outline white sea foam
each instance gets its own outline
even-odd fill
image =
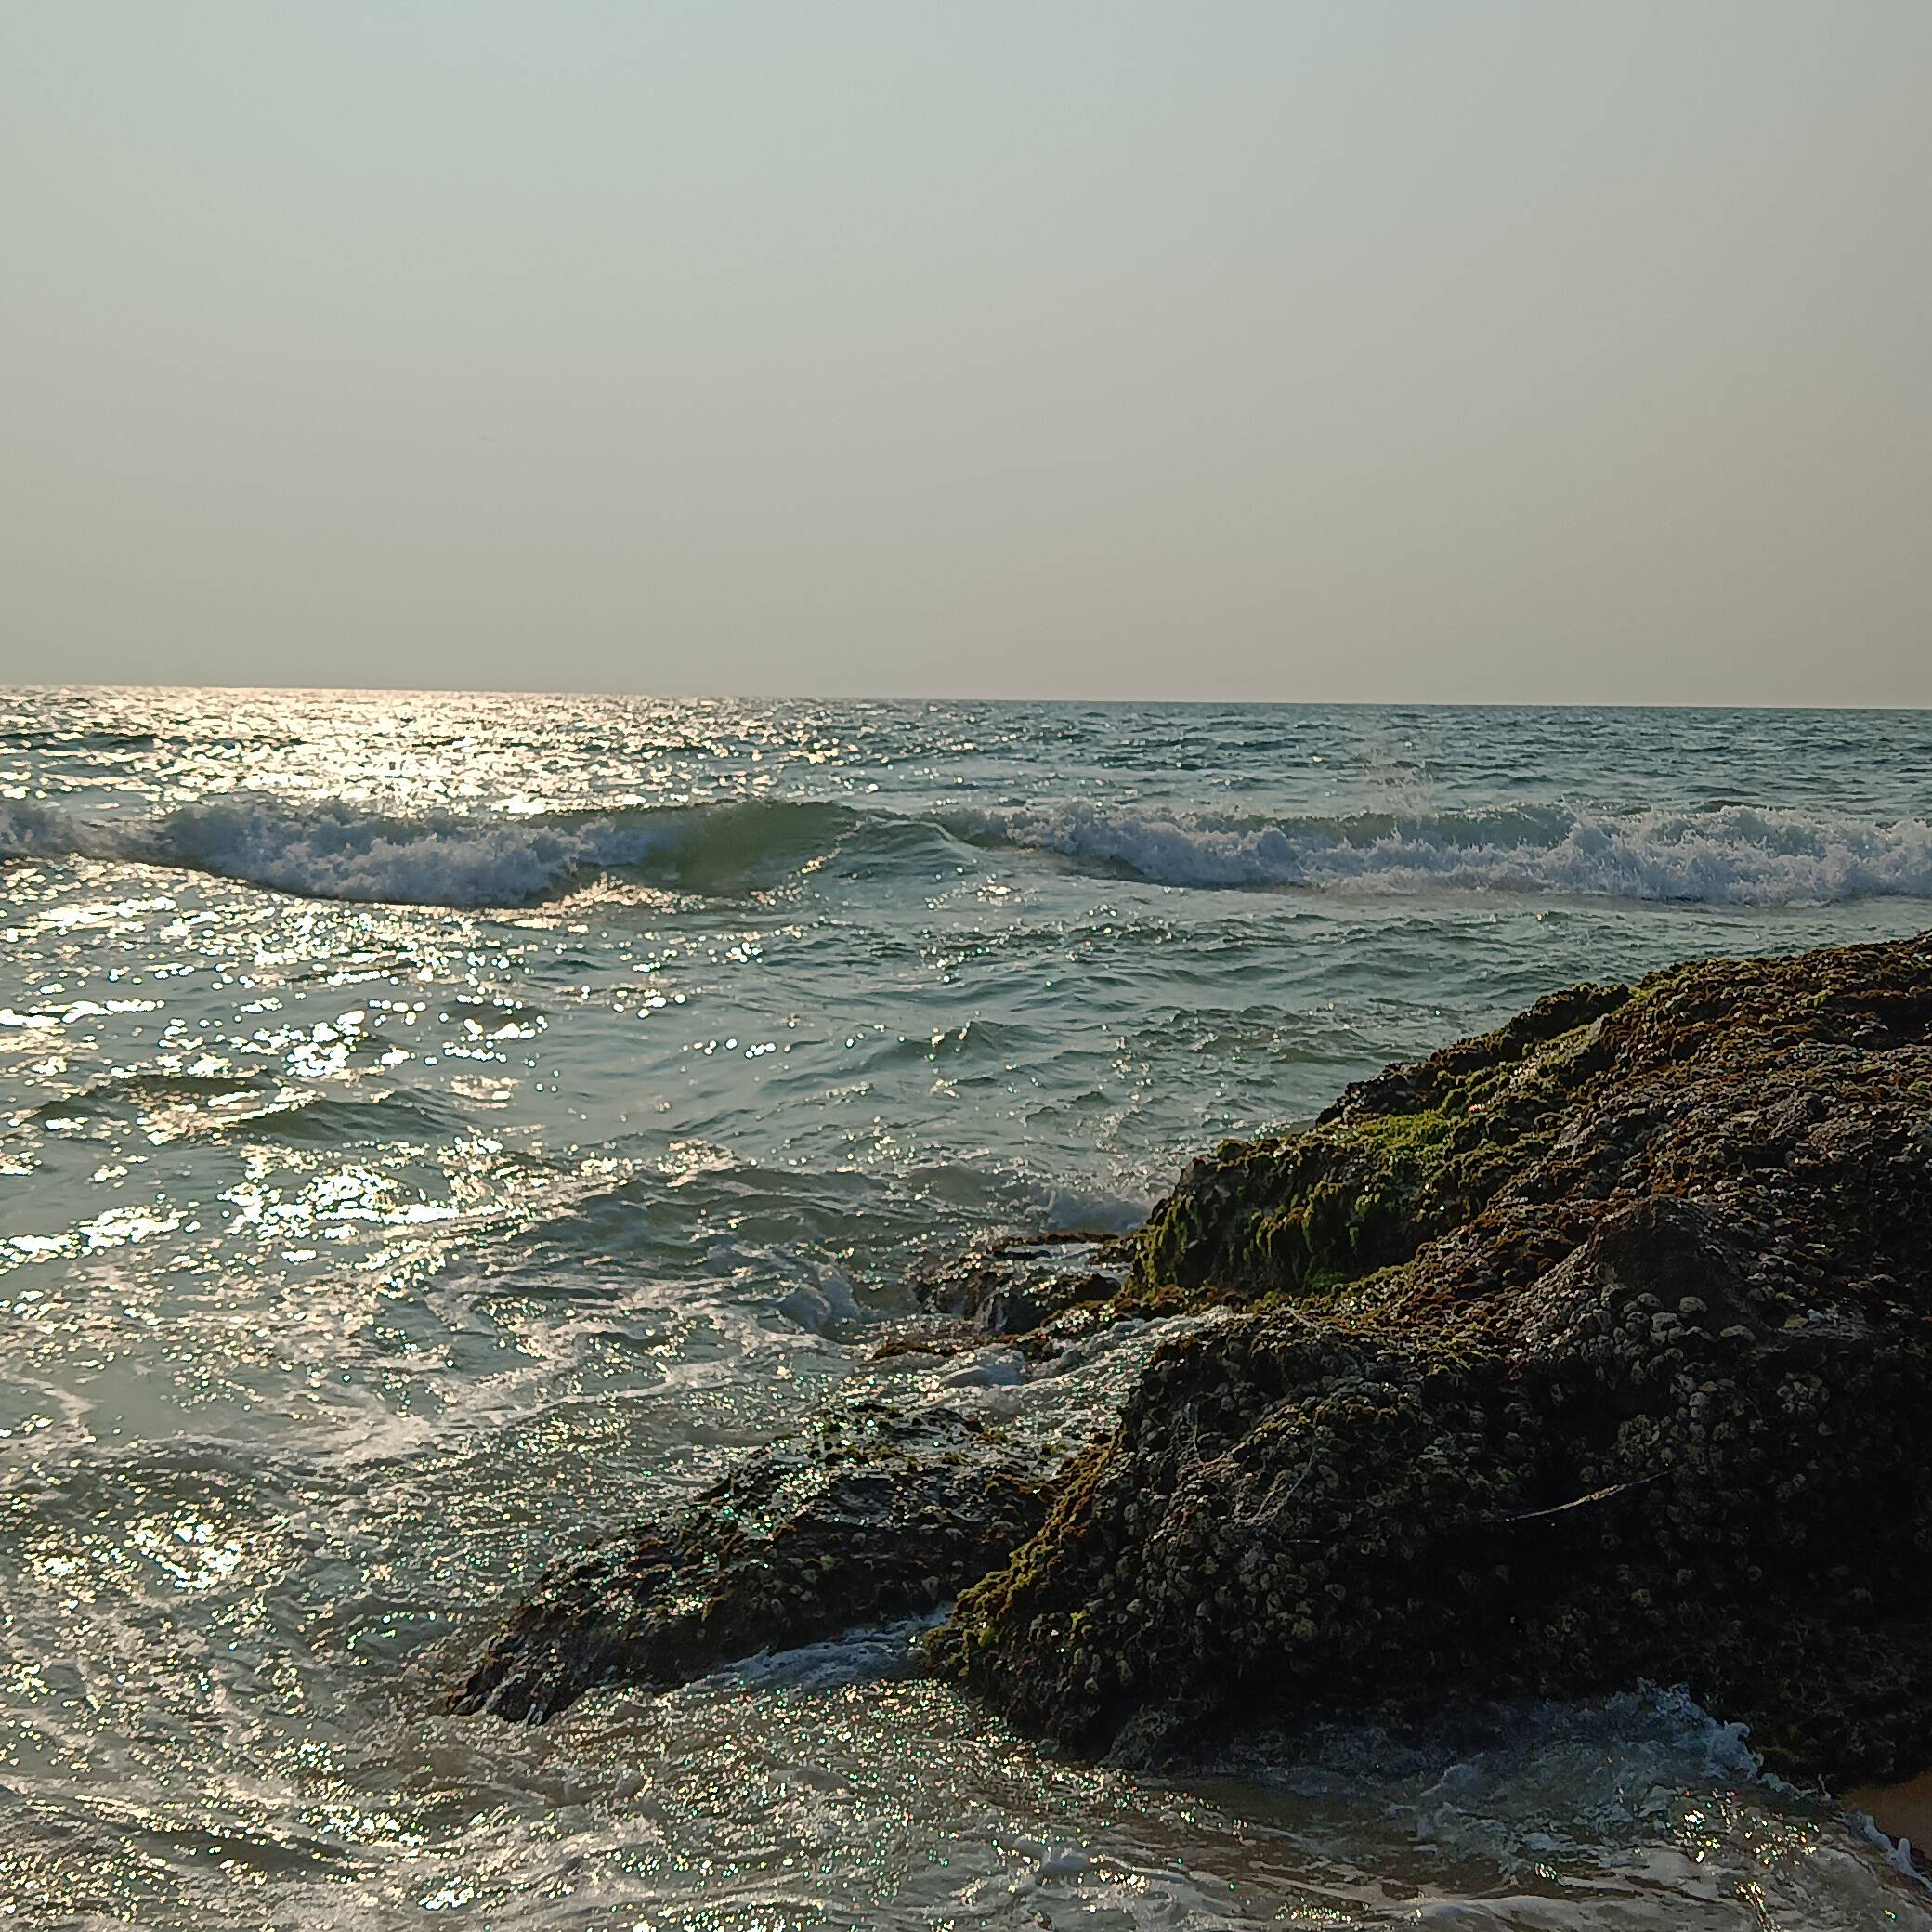
[[[1864,823],[1736,804],[1700,812],[1651,810],[1616,816],[1551,807],[1485,812],[1261,820],[1156,811],[1111,811],[1079,803],[957,816],[948,822],[975,843],[1051,852],[1079,868],[1098,867],[1163,885],[1210,888],[1309,888],[1387,893],[1468,890],[1754,906],[1816,905],[1873,896],[1932,897],[1932,824],[1919,817]]]
[[[1072,868],[1179,888],[1324,891],[1387,894],[1458,891],[1756,907],[1816,906],[1872,897],[1932,897],[1932,824],[1924,818],[1855,819],[1736,803],[1704,810],[1575,811],[1560,806],[1273,818],[1069,803],[905,816],[811,801],[770,799],[528,816],[491,813],[410,816],[333,800],[294,801],[250,790],[195,803],[147,820],[90,819],[33,801],[0,803],[0,857],[88,856],[203,872],[311,897],[480,907],[528,903],[608,870],[641,871],[650,881],[701,894],[796,878],[837,850],[926,862],[933,841],[956,840],[986,850],[1049,855]]]
[[[830,1639],[777,1651],[764,1651],[727,1664],[710,1678],[711,1685],[738,1684],[749,1689],[827,1690],[921,1676],[929,1669],[922,1653],[921,1640],[950,1612],[947,1608],[884,1625],[854,1627]]]
[[[52,858],[74,856],[151,865],[238,880],[304,896],[362,902],[476,907],[517,905],[556,892],[587,874],[640,867],[662,882],[700,892],[737,885],[767,863],[822,853],[851,817],[838,807],[764,802],[524,816],[492,813],[408,816],[333,800],[297,801],[247,790],[195,803],[146,820],[91,819],[33,801],[0,804],[0,856]]]

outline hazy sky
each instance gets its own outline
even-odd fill
[[[1932,5],[1926,0],[1461,0],[1461,4],[920,0],[590,4],[592,0],[0,0],[0,682],[157,681],[813,693],[1932,703]]]

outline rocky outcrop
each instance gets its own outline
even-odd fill
[[[458,1705],[540,1722],[606,1682],[668,1685],[700,1676],[735,1658],[829,1638],[851,1626],[886,1623],[929,1611],[998,1563],[1044,1518],[1050,1495],[1041,1469],[1002,1446],[969,1410],[907,1408],[878,1402],[844,1402],[809,1434],[765,1451],[659,1523],[596,1548],[552,1574],[490,1648]]]
[[[761,1645],[796,1642],[963,1594],[932,1645],[936,1666],[1070,1749],[1150,1758],[1251,1723],[1429,1717],[1500,1698],[1588,1695],[1649,1680],[1685,1683],[1787,1771],[1853,1782],[1922,1769],[1932,1751],[1932,940],[1675,969],[1631,986],[1585,986],[1547,998],[1501,1029],[1355,1087],[1306,1132],[1227,1144],[1189,1169],[1119,1259],[1034,1258],[1046,1281],[957,1283],[947,1321],[894,1346],[930,1350],[942,1387],[917,1401],[863,1383],[844,1401],[879,1403],[858,1454],[775,1450],[675,1519],[560,1572],[495,1645],[467,1696],[537,1717],[594,1680],[669,1680]],[[1010,1402],[1056,1417],[1046,1431],[1011,1413],[967,1423],[942,1381],[1006,1351]],[[1068,1405],[1054,1381],[1085,1375],[1103,1395]],[[990,1345],[1008,1311],[1025,1333]]]
[[[1112,1438],[1067,1478],[1044,1527],[964,1597],[935,1647],[940,1666],[1073,1749],[1150,1755],[1238,1720],[1416,1715],[1484,1698],[1582,1695],[1651,1680],[1683,1683],[1726,1718],[1745,1720],[1774,1765],[1834,1782],[1891,1776],[1932,1759],[1932,948],[1922,942],[1682,968],[1628,988],[1582,988],[1542,1002],[1505,1028],[1355,1088],[1307,1134],[1226,1146],[1192,1168],[1148,1222],[1127,1298],[1161,1305],[1219,1296],[1249,1305],[1156,1354]]]
[[[460,1697],[458,1708],[541,1722],[603,1683],[673,1684],[762,1650],[785,1648],[933,1611],[997,1565],[1045,1519],[1055,1476],[1072,1455],[1110,1425],[1164,1325],[1118,1319],[1109,1305],[1128,1260],[1116,1247],[1087,1240],[997,1247],[934,1272],[918,1286],[930,1318],[900,1325],[802,1430],[757,1453],[697,1496],[554,1569],[490,1644]]]

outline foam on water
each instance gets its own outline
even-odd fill
[[[1489,892],[1754,907],[1809,907],[1886,896],[1932,898],[1932,823],[1915,816],[1882,821],[1734,804],[1702,810],[1580,811],[1559,807],[1280,818],[1101,807],[1082,802],[1035,807],[891,815],[802,798],[535,815],[409,815],[242,791],[135,821],[85,817],[42,803],[0,803],[0,857],[87,857],[202,872],[317,898],[468,907],[511,907],[551,896],[600,874],[631,873],[661,888],[724,895],[795,881],[837,855],[919,866],[957,839],[986,853],[1049,854],[1069,867],[1170,887],[1383,894]]]
[[[1618,815],[1550,807],[1399,816],[1380,812],[1279,821],[1163,812],[1109,811],[1079,804],[955,816],[948,822],[981,843],[1052,853],[1077,866],[1109,866],[1153,883],[1181,887],[1342,890],[1398,894],[1447,890],[1539,894],[1765,907],[1821,905],[1876,896],[1932,897],[1932,824],[1918,816],[1877,823],[1737,805],[1696,813],[1642,808]]]
[[[814,802],[738,801],[721,804],[542,814],[404,814],[336,800],[302,801],[242,790],[137,820],[90,817],[38,803],[0,803],[0,856],[95,858],[206,873],[314,898],[466,907],[510,907],[553,894],[586,876],[632,869],[668,886],[701,893],[739,891],[770,873],[780,877],[829,854],[854,818],[847,810]]]
[[[1482,1737],[1402,1743],[1369,1732],[1282,1741],[1161,1778],[1062,1761],[914,1670],[916,1630],[859,1633],[665,1693],[606,1692],[536,1733],[449,1713],[446,1694],[504,1606],[552,1557],[698,1488],[853,1383],[920,1265],[997,1234],[1125,1227],[1205,1144],[1311,1116],[1348,1080],[1490,1025],[1558,983],[1632,975],[1696,952],[1778,949],[1913,931],[1925,921],[1927,720],[1909,714],[1585,713],[1076,706],[737,704],[377,694],[0,693],[0,1899],[26,1920],[151,1931],[475,1925],[530,1932],[608,1926],[1416,1925],[1593,1932],[1932,1926],[1917,1884],[1826,1802],[1756,1778],[1744,1740],[1668,1693],[1499,1717]],[[1010,1348],[899,1364],[900,1388],[1054,1449],[1105,1424],[1159,1329],[1146,1326],[1035,1364]]]

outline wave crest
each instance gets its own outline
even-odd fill
[[[1873,897],[1932,898],[1932,826],[1923,819],[1856,821],[1729,803],[1701,810],[1582,811],[1552,805],[1409,814],[1365,812],[1336,817],[1247,817],[1075,803],[905,816],[805,800],[757,799],[532,816],[391,814],[342,801],[298,801],[239,791],[140,821],[86,820],[39,802],[0,802],[0,856],[120,860],[202,872],[309,897],[468,907],[506,907],[561,894],[588,878],[617,870],[673,890],[722,897],[782,884],[839,859],[842,871],[930,862],[936,846],[1044,855],[1075,871],[1177,888],[1401,894],[1476,892],[1756,907],[1813,906]]]
[[[1416,815],[1364,813],[1332,818],[1238,819],[1158,811],[1107,811],[1083,804],[954,815],[949,827],[974,844],[1048,852],[1074,865],[1162,885],[1203,888],[1360,890],[1391,894],[1452,890],[1560,894],[1635,900],[1768,906],[1818,905],[1874,896],[1932,897],[1932,825],[1917,818],[1883,823],[1821,819],[1765,808],[1732,804],[1702,811],[1653,809],[1620,815],[1547,806]]]
[[[189,804],[137,824],[90,821],[31,801],[0,804],[0,856],[54,858],[75,856],[153,865],[238,880],[299,895],[348,901],[480,907],[522,904],[561,892],[586,876],[615,870],[641,871],[654,882],[702,894],[744,891],[792,871],[832,850],[861,816],[833,804],[767,801],[517,816],[394,814],[339,801],[297,802],[243,791]]]

